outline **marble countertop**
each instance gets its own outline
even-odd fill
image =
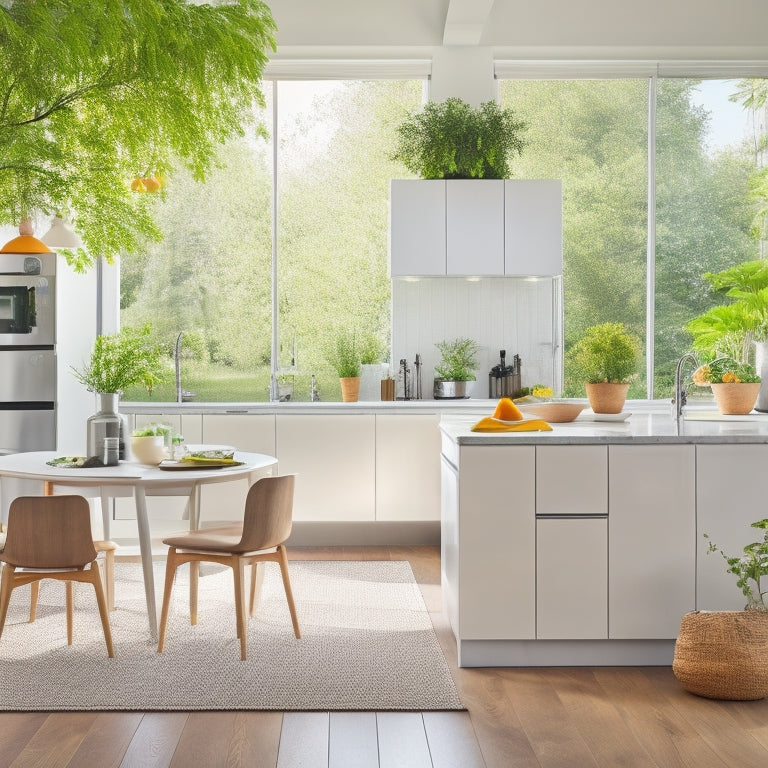
[[[460,445],[560,444],[685,444],[764,443],[768,442],[768,414],[753,413],[746,416],[722,416],[716,413],[711,406],[687,409],[678,425],[669,408],[638,407],[623,422],[597,421],[591,411],[584,411],[574,422],[552,425],[552,431],[542,432],[478,433],[471,431],[471,426],[478,420],[467,414],[444,414],[440,423],[441,430],[447,437]]]

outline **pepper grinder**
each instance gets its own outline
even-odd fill
[[[416,353],[414,365],[415,371],[415,400],[422,400],[422,363],[420,354]]]

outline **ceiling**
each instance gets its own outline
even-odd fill
[[[584,48],[597,50],[669,48],[709,49],[738,54],[765,50],[768,21],[768,1],[757,0],[645,0],[641,3],[615,0],[436,0],[267,0],[278,25],[278,56],[283,49],[337,47],[421,48],[448,45],[482,45],[508,52]]]

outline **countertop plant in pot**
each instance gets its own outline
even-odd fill
[[[525,122],[517,119],[511,109],[503,109],[494,101],[486,102],[475,108],[458,98],[453,97],[441,102],[428,102],[421,111],[408,116],[398,128],[398,145],[392,158],[403,163],[407,169],[424,179],[504,179],[510,177],[509,158],[521,154],[525,143],[520,135],[528,128]]]
[[[587,396],[593,411],[597,413],[614,414],[622,411],[631,382],[636,378],[641,354],[641,343],[639,338],[627,330],[623,323],[613,322],[606,322],[588,328],[573,349],[573,359],[577,370],[585,382]]]
[[[754,700],[768,697],[768,610],[764,578],[768,576],[768,520],[764,519],[753,523],[752,527],[763,531],[762,539],[746,545],[740,556],[729,556],[710,541],[708,553],[720,553],[728,565],[727,572],[733,574],[746,599],[745,611],[693,611],[683,617],[674,652],[673,672],[686,691],[709,698],[732,700]]]
[[[754,367],[747,363],[741,363],[730,357],[720,357],[701,366],[694,374],[693,381],[698,385],[711,387],[719,413],[729,415],[742,415],[750,413],[755,405],[761,386],[761,379],[755,372]]]
[[[329,363],[335,370],[340,380],[343,402],[356,402],[359,396],[361,369],[361,356],[358,341],[354,332],[349,330],[343,330],[338,332],[333,341],[326,351],[326,357]]]
[[[477,343],[467,338],[458,338],[453,340],[445,340],[436,344],[441,354],[441,360],[435,367],[434,390],[434,399],[457,399],[470,397],[472,384],[476,379],[475,372],[478,366],[476,356],[479,350]]]
[[[81,369],[71,368],[73,374],[77,380],[99,396],[100,410],[88,419],[86,447],[88,458],[100,456],[104,437],[120,437],[120,459],[127,459],[124,421],[118,414],[118,402],[120,394],[128,387],[139,384],[145,386],[149,391],[164,378],[168,369],[162,354],[162,348],[151,341],[151,326],[147,324],[139,329],[125,327],[117,334],[97,336],[90,359]]]

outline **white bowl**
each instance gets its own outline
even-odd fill
[[[157,465],[162,461],[167,458],[164,436],[160,435],[158,436],[133,436],[131,439],[131,449],[134,460],[140,463],[150,465]]]

